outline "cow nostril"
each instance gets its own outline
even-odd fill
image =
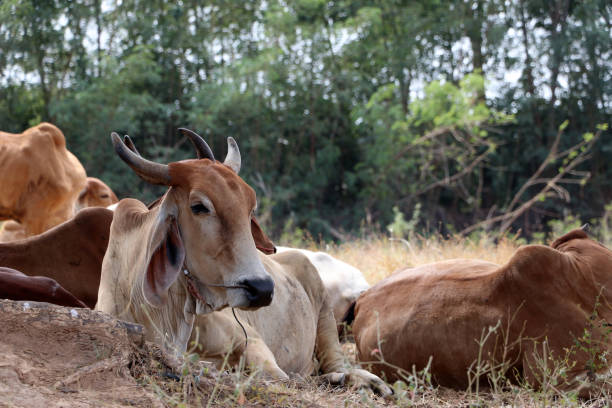
[[[249,307],[260,307],[269,305],[272,301],[274,290],[274,283],[271,278],[261,279],[248,279],[239,283],[245,286],[247,293],[247,298],[249,302]]]

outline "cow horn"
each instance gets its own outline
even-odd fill
[[[202,137],[197,134],[189,129],[182,128],[177,129],[184,135],[188,137],[196,150],[198,159],[202,159],[206,158],[215,161],[215,159],[212,150]]]
[[[122,160],[132,168],[139,177],[152,184],[163,185],[170,186],[171,182],[168,166],[150,161],[143,158],[132,151],[126,146],[117,133],[111,133],[111,138],[115,151]]]
[[[132,151],[139,156],[142,156],[136,148],[133,142],[129,136],[127,135],[125,135],[123,140],[125,145]]]
[[[237,144],[233,137],[227,137],[228,147],[228,152],[226,157],[224,163],[238,174],[240,170],[241,166],[241,157],[239,149]]]

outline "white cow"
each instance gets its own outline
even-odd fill
[[[353,266],[337,259],[324,252],[315,252],[308,250],[277,246],[277,252],[279,253],[291,250],[295,250],[300,252],[306,256],[315,267],[328,293],[328,298],[330,302],[337,325],[341,325],[351,305],[355,302],[359,295],[370,287],[361,271]]]

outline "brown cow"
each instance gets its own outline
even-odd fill
[[[93,177],[87,177],[87,185],[81,192],[75,205],[74,213],[84,208],[91,207],[108,207],[118,202],[117,196],[114,193],[105,183],[98,179]],[[9,220],[0,225],[0,242],[10,242],[26,238],[27,236],[24,226],[18,222],[13,220]]]
[[[97,309],[146,326],[148,338],[179,354],[185,351],[193,324],[194,314],[208,312],[228,306],[248,308],[255,308],[267,305],[271,302],[274,291],[274,283],[260,262],[252,233],[252,214],[256,204],[255,193],[237,174],[240,166],[240,156],[235,140],[228,138],[228,155],[223,163],[217,162],[205,142],[198,135],[187,133],[198,152],[198,160],[185,160],[164,165],[147,161],[132,150],[113,132],[112,141],[116,152],[140,177],[151,183],[171,187],[152,209],[133,199],[125,199],[119,202],[112,223],[108,249],[104,257]],[[192,284],[188,292],[186,277],[182,274],[184,267],[195,282],[205,282],[207,285]]]
[[[491,328],[499,328],[490,334],[481,351],[482,361],[498,367],[502,359],[508,363],[501,369],[510,377],[523,378],[536,387],[542,383],[542,364],[553,365],[552,361],[569,357],[570,365],[565,388],[575,388],[587,374],[590,378],[608,365],[604,357],[609,347],[607,322],[612,321],[612,311],[607,302],[612,299],[612,252],[600,244],[588,238],[583,230],[574,230],[555,241],[551,246],[531,245],[520,247],[504,266],[477,260],[449,260],[398,271],[363,293],[356,303],[353,329],[358,350],[358,359],[363,362],[380,361],[373,364],[373,370],[392,380],[399,378],[395,366],[410,372],[425,368],[431,355],[431,373],[438,384],[455,387],[466,387],[469,383],[468,369],[474,372],[481,341]],[[593,356],[579,348],[579,344],[591,349]],[[590,346],[584,343],[585,332],[589,336]],[[389,364],[380,363],[381,356]]]
[[[87,183],[84,189],[79,194],[75,207],[75,212],[88,207],[107,207],[118,202],[119,201],[117,197],[110,187],[101,180],[93,177],[87,177]]]
[[[76,200],[86,183],[86,173],[78,159],[67,150],[64,135],[57,127],[48,123],[42,123],[19,134],[0,132],[0,205],[0,220],[12,219],[23,225],[25,236],[37,235],[72,217]]]
[[[185,352],[196,315],[204,315],[197,325],[203,334],[208,329],[215,335],[205,339],[204,345],[222,338],[235,339],[235,330],[229,325],[222,326],[215,316],[223,320],[223,315],[212,313],[232,306],[246,311],[273,304],[261,309],[262,325],[247,326],[247,330],[268,328],[266,335],[275,335],[280,339],[292,338],[279,363],[292,359],[291,372],[308,373],[312,372],[315,343],[322,370],[332,381],[341,382],[345,379],[373,387],[386,395],[391,392],[382,381],[364,370],[348,368],[344,366],[332,313],[326,301],[326,293],[317,272],[307,258],[294,251],[275,256],[274,260],[257,253],[256,248],[273,252],[275,248],[269,243],[258,244],[257,238],[263,235],[252,215],[256,203],[254,191],[238,176],[241,160],[237,145],[232,138],[228,138],[228,155],[223,163],[217,162],[205,142],[192,131],[182,130],[197,147],[199,160],[189,160],[163,165],[144,160],[114,133],[112,139],[116,152],[140,177],[154,184],[164,184],[172,187],[157,204],[148,208],[138,201],[131,199],[122,200],[115,211],[107,253],[104,258],[97,309],[146,326],[148,338],[179,354]],[[288,378],[277,365],[268,347],[259,336],[253,336],[250,344],[256,346],[246,351],[247,360],[265,365],[267,373],[276,378]],[[275,284],[281,288],[272,303]],[[284,331],[274,331],[274,327],[282,327]]]
[[[62,306],[86,308],[87,306],[64,288],[54,280],[50,278],[39,276],[28,276],[14,269],[4,267],[0,267],[0,298],[21,301],[20,300],[46,302],[56,304]]]
[[[30,276],[44,276],[53,279],[92,309],[96,303],[102,262],[108,243],[109,231],[113,216],[112,211],[100,207],[82,209],[74,218],[39,235],[19,241],[0,244],[0,266],[16,269]]]

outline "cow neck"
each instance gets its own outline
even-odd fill
[[[183,272],[185,277],[187,281],[187,286],[189,293],[197,299],[205,304],[208,304],[202,297],[197,289],[195,285],[196,282],[204,286],[208,286],[230,288],[243,288],[248,290],[248,287],[244,285],[233,285],[211,284],[206,284],[189,272],[188,268],[184,265]],[[248,336],[245,328],[236,315],[234,307],[232,307],[232,313],[236,321],[239,325],[244,333],[245,339],[245,350],[248,345]],[[209,305],[211,308],[212,310],[212,305]]]

